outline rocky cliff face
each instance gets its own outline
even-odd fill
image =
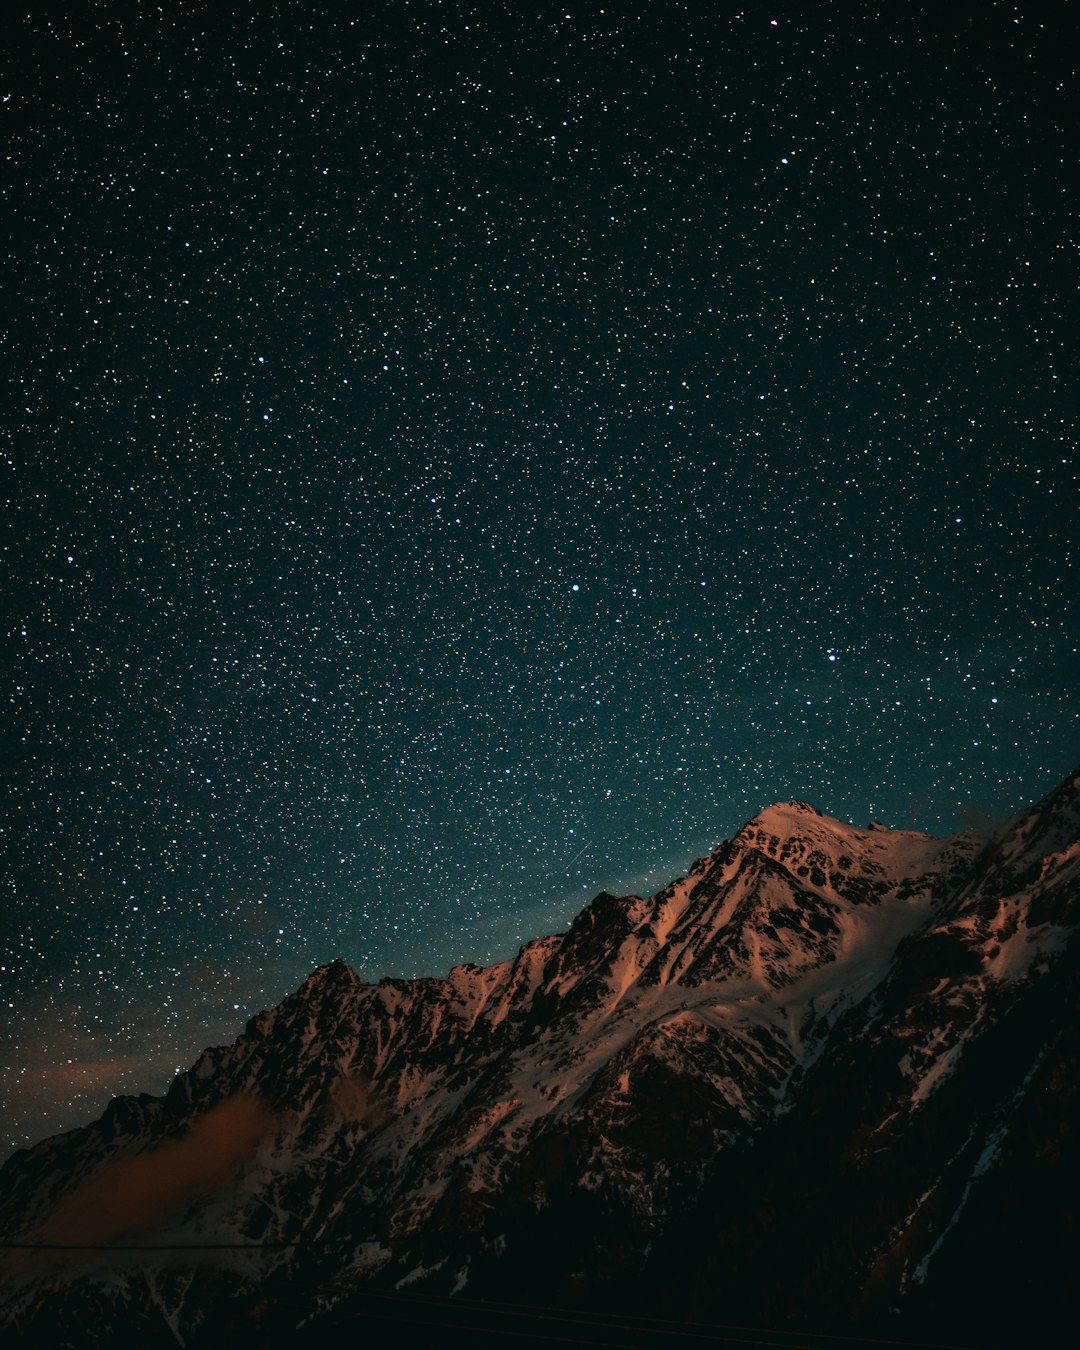
[[[391,1315],[372,1297],[511,1298],[569,1308],[606,1308],[764,1324],[753,1308],[770,1307],[769,1325],[885,1327],[949,1312],[937,1275],[972,1244],[969,1221],[1008,1168],[1051,1145],[1066,1170],[1074,1098],[1059,1084],[1059,1114],[1031,1105],[1050,1081],[1067,1083],[1076,990],[1075,928],[1080,877],[1080,775],[986,841],[850,826],[797,801],[771,807],[653,898],[598,895],[565,934],[528,943],[511,962],[454,968],[446,978],[364,984],[341,961],[318,970],[283,1004],[254,1018],[233,1045],[209,1050],[159,1098],[117,1099],[97,1123],[17,1155],[0,1173],[2,1230],[19,1240],[92,1250],[16,1251],[6,1258],[8,1332],[38,1344],[114,1344],[126,1333],[146,1343],[217,1345],[257,1318],[296,1340]],[[171,1249],[116,1253],[118,1244]]]

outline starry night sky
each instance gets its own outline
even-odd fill
[[[119,1091],[163,1091],[174,1071],[339,955],[366,977],[443,973],[454,961],[499,959],[566,922],[598,889],[653,891],[770,801],[798,796],[841,818],[928,829],[987,828],[1052,787],[1079,761],[1076,573],[1078,254],[1076,31],[1047,4],[446,4],[188,4],[41,6],[9,28],[3,86],[3,513],[4,1015],[1,1149],[86,1121]]]

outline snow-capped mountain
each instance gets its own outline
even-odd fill
[[[939,1272],[982,1259],[975,1220],[1006,1174],[1055,1149],[1060,1176],[1076,1171],[1067,1133],[1076,1125],[1075,1023],[1080,862],[1080,774],[987,840],[850,826],[797,801],[772,806],[654,897],[598,895],[563,935],[535,940],[499,966],[458,966],[443,979],[360,981],[343,961],[320,968],[281,1005],[252,1019],[234,1045],[209,1049],[163,1096],[116,1099],[98,1122],[16,1155],[0,1173],[0,1216],[11,1239],[65,1250],[16,1250],[4,1259],[6,1326],[29,1344],[114,1345],[125,1335],[166,1344],[217,1345],[259,1325],[261,1343],[298,1343],[359,1323],[427,1325],[416,1309],[438,1308],[437,1323],[503,1299],[597,1317],[616,1306],[622,1314],[779,1327],[901,1329],[963,1314]],[[664,1324],[655,1321],[632,1342],[660,1344]],[[1061,1110],[1045,1107],[1052,1082]],[[116,1252],[121,1244],[169,1250]]]

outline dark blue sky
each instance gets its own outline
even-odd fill
[[[991,824],[1054,786],[1077,762],[1077,221],[1075,32],[1053,26],[1051,6],[797,5],[262,5],[246,16],[196,1],[172,7],[88,5],[76,16],[37,8],[8,35],[4,88],[4,527],[6,854],[4,1136],[15,1145],[93,1116],[113,1092],[164,1089],[173,1070],[338,955],[367,976],[443,972],[453,961],[497,959],[566,921],[599,888],[653,890],[771,801],[797,795],[840,817],[939,831]]]

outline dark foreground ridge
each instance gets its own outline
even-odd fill
[[[336,1336],[406,1345],[756,1346],[858,1347],[871,1341],[976,1347],[1032,1344],[1075,1312],[1080,955],[1080,774],[986,840],[849,826],[797,801],[772,806],[655,897],[598,895],[563,935],[539,939],[495,967],[458,966],[445,979],[361,981],[343,961],[319,968],[288,1000],[253,1019],[233,1045],[210,1049],[160,1097],[117,1098],[98,1122],[19,1153],[0,1172],[4,1343],[54,1347],[313,1346]]]

